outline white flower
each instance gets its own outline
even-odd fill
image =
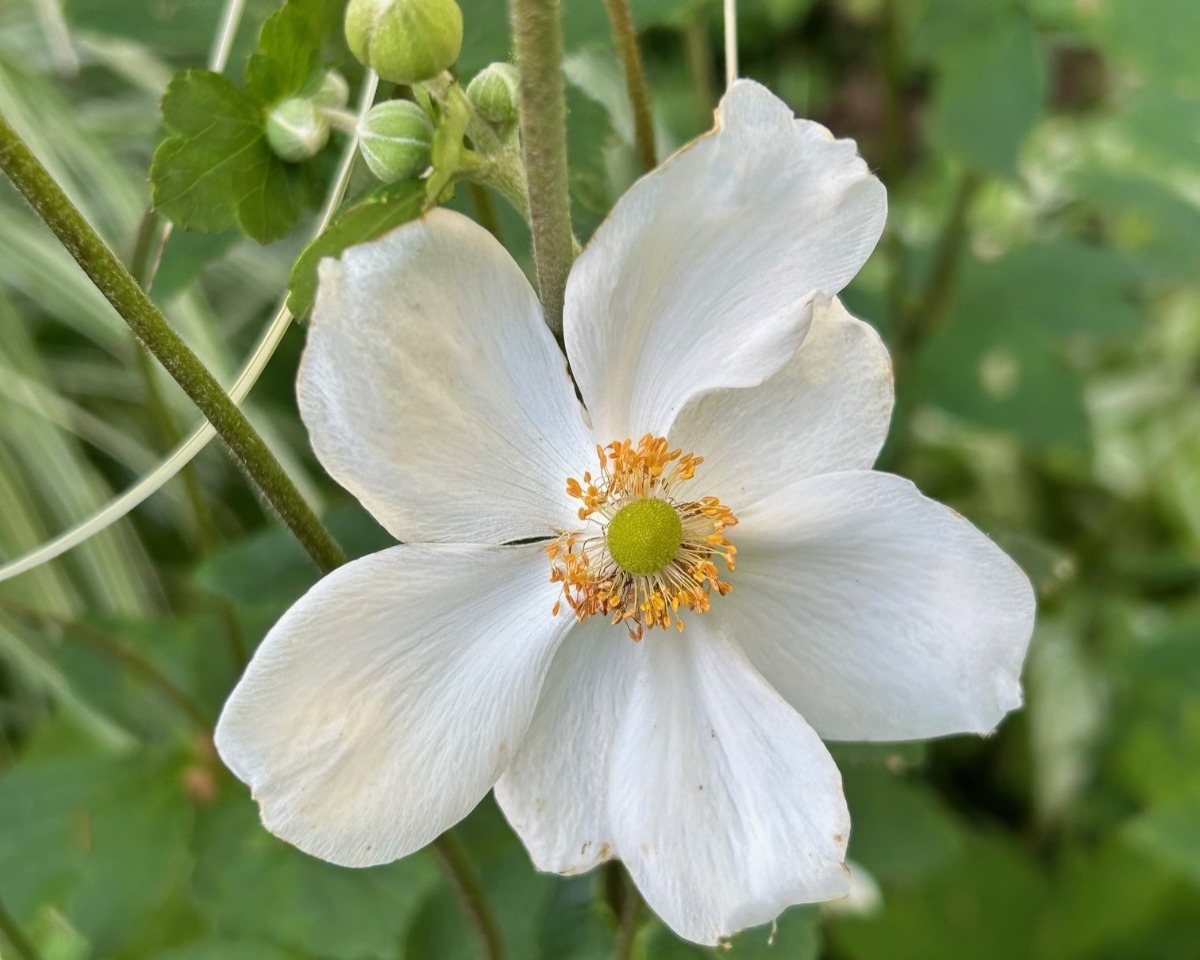
[[[1035,609],[1028,579],[984,534],[898,477],[870,471],[885,436],[892,406],[892,372],[882,341],[835,299],[875,247],[886,214],[885,192],[847,141],[837,141],[756,84],[740,80],[723,98],[717,127],[630,189],[572,268],[566,295],[565,342],[582,406],[528,281],[500,245],[467,218],[442,210],[322,265],[320,291],[299,383],[300,408],[321,463],[404,544],[351,563],[322,580],[273,627],[225,708],[216,733],[221,757],[253,790],[268,829],[314,855],[346,866],[385,863],[421,848],[468,813],[491,788],[540,869],[574,874],[620,856],[651,907],[680,935],[703,944],[770,920],[789,904],[845,895],[849,819],[836,767],[819,738],[889,740],[989,731],[1020,702],[1019,673]]]

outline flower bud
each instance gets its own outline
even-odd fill
[[[430,80],[451,66],[459,54],[463,35],[462,14],[455,0],[350,0],[345,17],[346,39],[354,56],[388,82],[410,85]]]
[[[392,100],[377,104],[368,113],[359,127],[360,151],[372,173],[379,179],[387,183],[417,177],[429,167],[434,127],[420,107],[410,101]]]
[[[294,98],[282,102],[273,108],[267,117],[266,134],[268,143],[273,152],[284,161],[295,163],[309,159],[317,154],[328,142],[330,131],[329,121],[311,100]]]
[[[334,69],[325,73],[317,90],[312,97],[313,102],[322,107],[338,109],[345,107],[349,99],[349,86],[347,81],[341,73]]]
[[[501,130],[507,130],[519,117],[518,76],[516,68],[510,63],[497,62],[490,65],[473,78],[467,88],[466,95],[484,121]]]

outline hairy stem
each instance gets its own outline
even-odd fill
[[[464,149],[458,175],[462,179],[474,185],[490,187],[498,192],[527,222],[531,223],[530,197],[519,155],[506,149],[489,157]]]
[[[243,469],[322,570],[331,570],[346,561],[343,553],[252,425],[208,370],[174,330],[138,284],[4,118],[0,116],[0,167],[133,331],[135,336],[166,368],[226,442]]]
[[[484,956],[489,960],[502,960],[505,952],[501,931],[467,853],[452,832],[446,832],[433,842],[433,848],[440,865],[453,885],[477,935]]]
[[[156,379],[151,356],[139,343],[134,348],[140,374],[145,388],[147,405],[159,433],[168,447],[175,447],[181,441],[181,435]],[[196,525],[198,547],[206,554],[215,549],[219,539],[213,510],[205,496],[194,462],[189,462],[181,469],[180,474]],[[143,215],[130,261],[129,273],[148,294],[152,268],[151,257],[155,238],[161,235],[157,214],[148,208]],[[232,603],[224,597],[217,597],[216,604],[236,668],[240,673],[250,658]]]
[[[636,149],[643,168],[648,171],[657,165],[657,153],[650,102],[634,24],[627,0],[605,0],[607,10],[613,34],[615,48],[621,63],[628,94],[633,111]]]
[[[565,99],[563,69],[562,0],[509,0],[516,61],[520,76],[521,136],[528,181],[530,220],[540,296],[546,322],[557,336],[561,336],[566,281],[575,252],[570,213],[565,123]]]

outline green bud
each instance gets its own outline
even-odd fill
[[[350,0],[345,16],[345,35],[351,50],[357,59],[378,73],[383,80],[409,85],[428,81],[450,67],[459,55],[463,36],[462,14],[455,0]]]
[[[516,67],[509,63],[497,62],[490,65],[473,78],[467,88],[466,95],[484,121],[501,130],[507,130],[519,117],[518,76]]]
[[[268,116],[266,126],[266,136],[271,149],[279,157],[288,162],[300,162],[315,156],[328,142],[330,131],[329,122],[319,108],[309,99],[293,98],[282,102],[273,108]]]
[[[322,107],[338,109],[345,107],[349,99],[349,84],[343,75],[337,71],[332,70],[325,73],[317,90],[312,97],[313,102]]]
[[[429,167],[434,127],[420,107],[410,101],[392,100],[377,104],[368,113],[359,127],[360,151],[372,173],[379,179],[388,183],[417,177]]]

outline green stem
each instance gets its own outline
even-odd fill
[[[461,158],[457,176],[472,184],[489,187],[497,191],[527,222],[531,222],[530,201],[527,184],[519,155],[507,150],[488,156],[464,149]]]
[[[135,344],[138,367],[145,387],[148,409],[167,448],[176,447],[182,438],[158,383],[150,355],[140,344]],[[206,497],[194,461],[190,461],[179,471],[196,524],[198,545],[204,554],[214,550],[219,540],[214,513]],[[151,255],[157,238],[163,235],[156,212],[148,208],[143,216],[130,262],[130,274],[148,294],[153,277],[153,265],[159,258]],[[216,605],[236,668],[239,674],[249,660],[246,644],[232,604],[227,598],[218,597]]]
[[[432,845],[439,864],[453,885],[477,935],[484,956],[489,960],[502,960],[505,952],[501,931],[467,853],[458,840],[450,831],[441,835]]]
[[[9,914],[4,906],[0,902],[0,932],[13,948],[19,960],[42,960],[41,955],[34,945],[24,933],[15,919]]]
[[[635,944],[643,906],[643,900],[631,881],[626,883],[620,918],[620,923],[612,960],[629,960],[633,957]]]
[[[890,192],[896,193],[903,177],[904,137],[904,97],[905,75],[895,0],[886,0],[883,8],[880,36],[880,65],[884,83],[882,135],[880,176]],[[888,231],[884,243],[888,268],[886,283],[889,319],[896,331],[902,325],[905,312],[904,247],[900,236],[894,227]]]
[[[105,632],[85,624],[75,622],[25,605],[0,594],[0,607],[15,617],[55,628],[66,637],[72,637],[137,674],[157,689],[169,700],[204,734],[211,733],[213,724],[205,709],[193,697],[153,663]]]
[[[0,116],[0,167],[134,332],[135,336],[167,369],[229,446],[235,458],[322,570],[332,570],[346,560],[343,553],[241,410],[233,403],[218,382],[174,330],[138,284],[4,118]]]
[[[566,282],[575,253],[570,214],[565,122],[565,98],[563,70],[562,0],[509,0],[516,63],[520,76],[521,134],[528,181],[531,229],[541,302],[547,323],[557,336],[561,336]]]
[[[897,381],[901,380],[902,369],[907,367],[918,344],[941,326],[950,305],[963,258],[962,254],[967,240],[968,218],[971,206],[983,180],[974,172],[965,172],[961,177],[946,220],[939,237],[928,279],[916,303],[901,312],[898,325],[895,329],[893,358],[897,368]]]
[[[636,150],[643,168],[648,171],[657,165],[657,153],[650,102],[634,24],[627,0],[604,0],[607,10],[613,34],[615,48],[621,63],[633,112]]]
[[[498,240],[503,243],[500,224],[491,194],[480,184],[471,182],[469,186],[469,193],[475,210],[477,222],[491,233]]]
[[[716,76],[708,30],[708,9],[703,5],[699,5],[696,11],[683,27],[683,34],[687,61],[699,108],[699,124],[701,129],[705,129],[712,124],[714,110],[718,99]]]

